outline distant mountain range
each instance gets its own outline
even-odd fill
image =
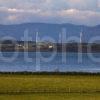
[[[33,42],[35,40],[36,34],[35,34],[38,30],[39,34],[40,39],[41,38],[45,36],[49,36],[56,40],[57,41],[58,41],[59,35],[61,32],[62,28],[65,28],[66,30],[66,36],[68,37],[72,36],[76,36],[78,37],[80,36],[80,32],[83,31],[83,36],[82,38],[83,42],[87,42],[92,38],[96,36],[98,36],[99,38],[100,34],[100,25],[94,26],[90,26],[92,27],[82,25],[66,24],[54,24],[38,23],[27,23],[23,24],[9,25],[0,25],[0,39],[4,37],[5,36],[10,36],[16,38],[17,40],[21,40],[21,36],[22,38],[26,29],[27,30],[29,31],[29,36],[33,38]]]

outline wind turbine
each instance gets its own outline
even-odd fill
[[[36,71],[39,72],[40,70],[40,52],[41,51],[37,52],[39,48],[38,47],[39,37],[39,33],[40,32],[36,31]]]
[[[81,30],[80,35],[80,39],[79,50],[79,57],[81,57],[79,60],[81,60],[81,63],[82,62],[81,58],[82,58],[82,54],[81,56],[80,53],[82,53],[82,45],[83,41],[82,40],[83,36],[83,32]],[[79,62],[80,62],[80,61],[79,61]]]
[[[38,42],[38,38],[39,32],[37,30],[36,35],[36,45]]]
[[[80,35],[80,44],[82,44],[82,42],[83,32],[81,30]]]
[[[62,43],[62,36],[60,32],[59,35],[59,43]]]

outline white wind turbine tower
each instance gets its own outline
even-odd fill
[[[78,62],[82,62],[81,57],[82,59],[82,55],[80,55],[81,52],[82,54],[82,45],[83,41],[82,40],[83,36],[83,32],[81,30],[80,35],[80,40],[79,51],[79,55],[80,59],[79,58],[80,61]]]
[[[62,43],[62,35],[63,34],[59,33],[59,43]]]
[[[38,38],[39,32],[37,30],[36,35],[36,45],[38,42]]]
[[[39,36],[39,32],[37,30],[36,35],[36,71],[39,72],[40,70],[40,52],[37,52],[38,48]]]
[[[80,35],[80,44],[82,44],[82,42],[83,32],[81,30]]]

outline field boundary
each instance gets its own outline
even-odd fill
[[[18,90],[14,91],[10,90],[4,91],[0,91],[0,94],[38,94],[36,93],[43,94],[49,94],[47,93],[52,94],[66,94],[70,93],[68,94],[73,93],[87,94],[91,94],[92,92],[92,94],[96,93],[100,93],[100,90],[96,90],[88,91],[85,90],[81,91],[77,90],[79,91],[75,90],[68,90],[70,91],[66,90],[68,91],[64,90],[60,90],[52,89],[53,90],[45,89],[40,90],[42,89],[37,90],[35,89],[33,90]]]
[[[0,75],[93,75],[100,76],[100,73],[98,71],[97,73],[91,72],[28,72],[24,71],[26,72],[0,72]]]

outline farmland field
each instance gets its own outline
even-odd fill
[[[0,95],[0,100],[100,100],[100,94],[25,94],[23,95]]]
[[[100,100],[100,75],[7,75],[1,74],[0,77],[0,100],[31,100],[35,99],[38,100],[67,100],[65,99],[72,100]]]

